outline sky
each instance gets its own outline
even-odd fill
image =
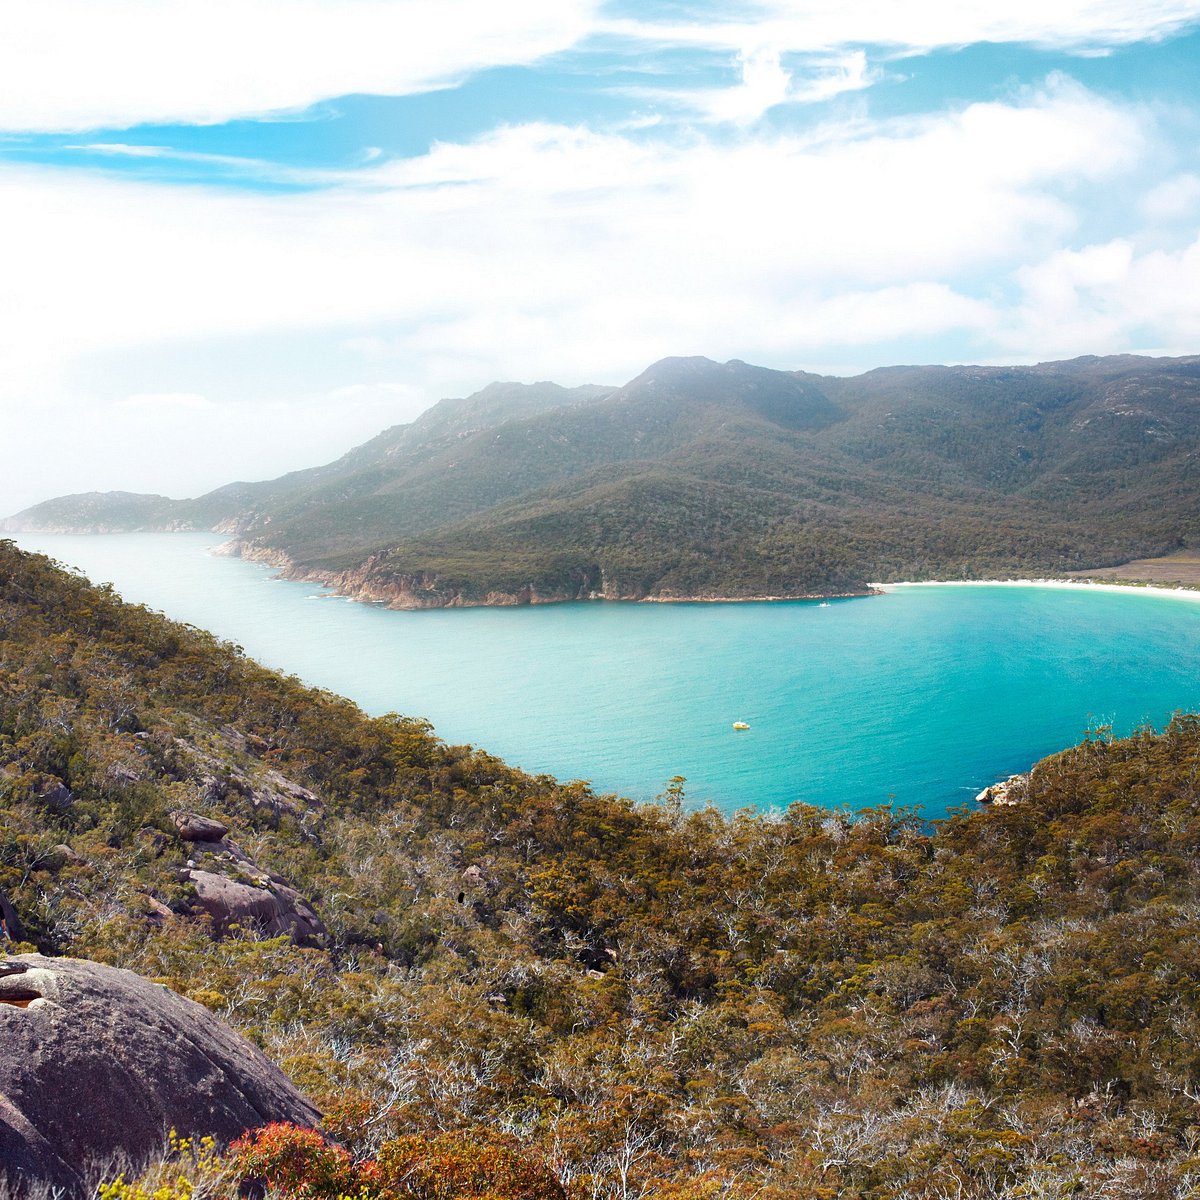
[[[495,379],[621,384],[663,356],[693,354],[844,375],[896,363],[1014,363],[1124,352],[1170,355],[1200,353],[1200,0],[722,0],[4,0],[0,16],[0,515],[62,493],[115,489],[185,496],[326,461],[445,396],[467,395]]]

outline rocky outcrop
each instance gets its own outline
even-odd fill
[[[277,567],[286,573],[296,567],[294,561],[283,551],[260,545],[252,541],[236,537],[210,551],[215,555],[242,558],[248,561],[261,563],[265,565]]]
[[[252,930],[268,937],[287,935],[300,944],[315,944],[325,937],[326,929],[313,908],[303,896],[277,878],[257,870],[247,882],[205,869],[190,868],[183,873],[183,880],[194,886],[198,907],[211,918],[214,933],[220,937],[233,929]],[[255,866],[247,860],[247,866],[253,870]]]
[[[236,929],[269,937],[288,935],[299,944],[312,945],[324,940],[326,929],[309,901],[278,875],[263,868],[228,836],[229,828],[220,821],[189,811],[177,810],[169,814],[181,840],[192,844],[194,856],[179,874],[179,880],[192,886],[196,895],[193,908],[207,915],[218,938]],[[163,915],[152,907],[150,916]]]
[[[1024,798],[1030,778],[1028,774],[1016,774],[1002,781],[985,788],[976,795],[976,802],[990,804],[1003,807],[1015,805]]]
[[[54,845],[53,850],[62,865],[77,867],[84,867],[88,865],[87,860],[83,857],[69,845],[64,842]]]
[[[0,962],[0,1177],[17,1196],[41,1187],[62,1188],[67,1196],[88,1195],[97,1176],[147,1161],[160,1151],[170,1128],[185,1136],[212,1136],[223,1144],[249,1129],[277,1120],[313,1126],[320,1114],[260,1052],[199,1005],[127,971],[81,960],[24,955]]]
[[[255,808],[268,807],[277,813],[286,812],[296,814],[321,808],[323,803],[315,793],[289,779],[274,769],[268,769],[262,776],[263,784],[251,790],[250,799]]]
[[[177,810],[169,814],[182,840],[196,842],[219,842],[226,837],[229,831],[228,827],[214,819],[186,811]]]
[[[174,843],[180,856],[176,879],[192,888],[191,898],[173,899],[169,910],[154,896],[145,896],[145,917],[159,925],[175,915],[208,917],[214,936],[221,937],[235,929],[265,937],[285,935],[306,946],[324,941],[327,932],[312,903],[285,878],[260,864],[229,835],[235,821],[251,823],[250,809],[267,813],[276,827],[283,813],[294,816],[302,830],[322,811],[322,800],[313,792],[285,776],[274,767],[242,770],[233,765],[234,759],[255,753],[249,738],[224,729],[231,753],[225,758],[180,737],[173,742],[178,752],[188,760],[188,773],[195,782],[194,807],[174,809],[168,814],[177,838],[153,829],[144,831],[148,837],[162,839],[165,846]]]
[[[527,584],[512,590],[492,589],[474,592],[449,584],[436,571],[398,572],[385,555],[372,555],[356,568],[340,572],[311,571],[294,564],[284,572],[289,578],[305,578],[331,588],[339,594],[361,601],[399,609],[521,606],[595,599],[639,599],[643,596],[618,594],[606,585],[599,568],[576,570],[565,585],[549,589]]]
[[[44,785],[41,794],[42,801],[51,808],[62,811],[70,807],[75,801],[74,793],[60,780],[53,778],[49,778]]]
[[[186,868],[179,871],[179,883],[190,883],[196,895],[190,910],[208,915],[215,937],[222,937],[235,929],[254,932],[265,937],[287,936],[302,946],[311,946],[325,939],[325,927],[310,902],[273,871],[265,870],[229,836],[229,827],[220,820],[177,808],[170,816],[180,839],[190,845]],[[275,776],[268,785],[273,792],[278,787],[317,800],[311,793],[275,772],[268,773]],[[150,919],[162,916],[151,906]],[[208,779],[205,784],[216,786],[216,780]]]
[[[315,793],[289,779],[273,768],[257,773],[254,777],[220,763],[221,768],[217,774],[203,774],[199,781],[197,799],[204,805],[217,805],[232,795],[248,799],[253,808],[268,810],[277,820],[284,812],[302,818],[306,815],[322,808],[322,800]],[[214,767],[219,765],[207,755],[205,765]],[[176,743],[190,750],[195,749],[181,739]]]

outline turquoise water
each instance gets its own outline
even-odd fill
[[[430,719],[444,740],[476,744],[530,771],[591,780],[597,788],[648,800],[681,773],[689,802],[769,808],[799,800],[820,805],[920,804],[931,817],[968,800],[983,786],[1081,738],[1088,726],[1104,723],[1123,733],[1148,722],[1161,726],[1176,709],[1200,709],[1200,602],[1168,596],[1027,587],[907,587],[883,596],[828,603],[638,605],[601,603],[522,608],[393,612],[328,596],[312,585],[274,581],[268,568],[207,554],[217,535],[148,534],[84,537],[20,535],[16,540],[115,585],[120,594],[235,641],[260,661],[352,698],[371,714],[393,710]]]

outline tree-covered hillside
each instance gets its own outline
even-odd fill
[[[444,401],[411,425],[396,427],[333,463],[268,483],[231,485],[192,502],[153,497],[63,497],[10,519],[10,529],[220,528],[238,536],[240,548],[364,598],[406,605],[519,602],[589,597],[789,596],[861,592],[870,581],[1064,572],[1162,554],[1200,542],[1200,487],[1194,465],[1200,450],[1200,360],[1117,357],[1009,368],[903,367],[842,379],[697,359],[664,359],[621,389],[496,385],[463,401]]]
[[[348,702],[260,668],[237,651],[0,542],[0,883],[31,947],[122,964],[195,997],[255,1040],[325,1109],[328,1134],[369,1160],[385,1141],[427,1134],[439,1147],[502,1144],[549,1168],[572,1200],[642,1196],[656,1200],[1066,1196],[1187,1197],[1200,1185],[1200,720],[1180,716],[1166,732],[1110,742],[1102,733],[1038,766],[1017,804],[957,815],[933,828],[905,811],[829,812],[798,805],[772,816],[692,811],[672,787],[661,806],[643,806],[513,770],[482,751],[443,745],[420,720],[365,717]],[[264,894],[291,889],[310,903],[324,929],[269,936],[260,921],[219,921],[201,886],[209,876]],[[382,1194],[514,1200],[537,1192],[459,1187],[447,1174],[441,1189]]]

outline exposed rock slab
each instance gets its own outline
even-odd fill
[[[194,886],[198,905],[212,920],[215,934],[222,935],[236,925],[243,929],[253,929],[268,937],[286,934],[300,944],[313,944],[325,937],[325,927],[307,900],[298,892],[276,879],[264,876],[256,883],[242,882],[217,873],[201,869],[189,869],[183,878]]]
[[[177,810],[169,814],[182,839],[197,842],[220,842],[229,832],[228,827],[219,821],[189,811]]]
[[[992,804],[1000,807],[1016,805],[1023,799],[1026,793],[1030,778],[1029,774],[1016,774],[1002,781],[985,788],[977,794],[976,801],[985,804]]]
[[[158,1154],[171,1127],[182,1136],[212,1136],[225,1143],[249,1129],[277,1120],[313,1126],[320,1115],[271,1062],[204,1008],[133,973],[81,960],[25,955],[6,961],[28,969],[0,975],[0,1177],[18,1194],[44,1183],[82,1196],[95,1172],[118,1156],[137,1164]]]

